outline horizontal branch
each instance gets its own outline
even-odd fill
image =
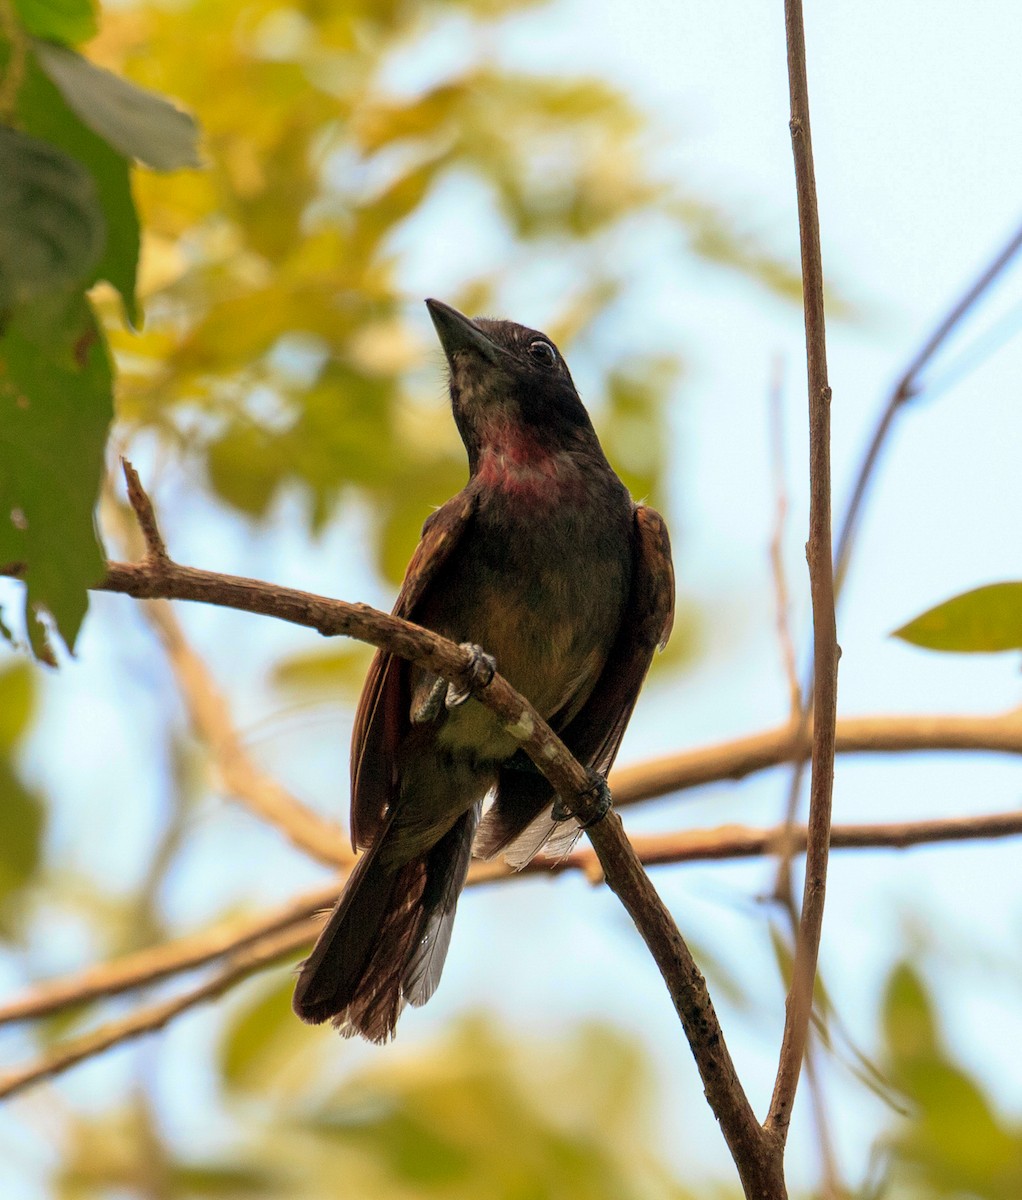
[[[312,942],[326,911],[331,908],[344,881],[335,879],[260,917],[230,921],[52,982],[43,982],[0,1006],[0,1025],[36,1018],[139,988],[235,955],[281,931],[302,927],[306,941],[282,941],[276,958],[260,959],[267,966]],[[710,829],[632,836],[631,841],[640,862],[650,867],[751,858],[773,853],[782,838],[791,836],[797,853],[805,849],[806,827],[789,830],[783,824],[770,829],[731,825]],[[1022,836],[1022,810],[967,817],[937,818],[895,823],[837,825],[832,831],[833,850],[900,849],[923,845]],[[474,862],[468,880],[469,886],[511,881],[535,874],[558,874],[576,870],[602,883],[599,861],[591,850],[579,850],[556,860],[538,857],[520,871],[513,871],[501,862]]]
[[[812,725],[800,735],[797,722],[726,742],[648,760],[632,766],[614,768],[610,780],[616,806],[627,805],[715,782],[740,779],[758,771],[809,757],[812,741]],[[889,715],[839,718],[837,725],[837,752],[844,754],[894,753],[936,751],[978,751],[1022,755],[1022,708],[1005,713],[987,716],[957,715]]]

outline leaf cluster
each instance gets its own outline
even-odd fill
[[[105,443],[113,412],[111,363],[106,341],[86,292],[102,279],[118,290],[128,320],[137,324],[136,279],[140,230],[128,179],[134,159],[165,170],[195,163],[195,128],[190,118],[167,102],[94,65],[69,47],[96,32],[92,6],[85,0],[55,6],[35,0],[17,0],[0,32],[0,301],[0,535],[0,564],[18,564],[25,583],[25,626],[37,654],[50,659],[43,626],[29,614],[44,611],[72,647],[86,609],[85,590],[101,573],[104,558],[92,524],[103,471]]]

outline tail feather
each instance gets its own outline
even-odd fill
[[[428,858],[417,858],[392,874],[391,904],[377,928],[373,932],[374,947],[363,969],[355,980],[350,994],[336,997],[338,1005],[331,1018],[333,1024],[344,1037],[360,1035],[374,1042],[384,1042],[393,1036],[405,999],[402,983],[408,961],[418,945],[424,917],[423,898],[427,877]]]
[[[481,810],[480,800],[461,817],[429,854],[426,887],[423,897],[424,921],[418,942],[407,964],[402,981],[403,991],[409,1002],[416,1006],[424,1005],[436,990],[449,947],[457,903],[464,886],[471,860],[473,841]]]
[[[544,776],[527,770],[505,768],[499,772],[496,794],[490,807],[483,817],[477,834],[474,852],[477,858],[490,859],[507,850],[553,802],[553,789]]]
[[[501,770],[494,802],[481,820],[474,848],[475,857],[490,859],[502,854],[506,862],[514,869],[522,869],[540,850],[554,857],[570,852],[581,831],[575,820],[555,821],[551,815],[554,792],[545,777],[515,768]]]
[[[397,866],[382,852],[394,819],[389,820],[370,850],[360,859],[309,958],[302,964],[293,1000],[295,1013],[308,1023],[332,1022],[344,1036],[360,1035],[378,1043],[390,1039],[405,1003],[423,1004],[437,987],[448,947],[458,898],[464,885],[480,806],[476,804],[459,818],[445,836],[426,853]]]

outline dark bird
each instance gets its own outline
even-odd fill
[[[465,488],[427,519],[393,613],[493,656],[498,670],[550,723],[583,765],[602,775],[613,762],[656,647],[665,643],[673,620],[674,584],[667,528],[657,511],[635,503],[610,466],[560,352],[544,334],[509,322],[468,318],[439,300],[425,301],[449,363],[452,413],[468,454],[470,476]],[[298,979],[293,1008],[305,1022],[331,1021],[343,1033],[381,1042],[393,1035],[403,1004],[423,1005],[437,988],[471,857],[504,856],[521,867],[542,848],[562,852],[579,833],[575,820],[555,821],[552,789],[489,710],[414,665],[380,651],[369,669],[356,715],[351,752],[352,845],[364,851]]]

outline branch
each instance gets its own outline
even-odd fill
[[[202,967],[215,960],[236,955],[250,946],[327,910],[335,903],[340,884],[335,880],[288,902],[262,917],[228,921],[197,934],[189,935],[126,955],[120,958],[61,979],[41,983],[0,1006],[0,1026],[46,1015],[151,985],[163,979]]]
[[[889,395],[858,472],[837,540],[835,566],[838,588],[842,584],[846,575],[852,547],[864,501],[882,450],[897,416],[907,403],[920,395],[924,388],[919,379],[923,372],[956,330],[1022,249],[1022,227],[1019,227],[995,257],[951,307],[905,368]]]
[[[71,1067],[112,1047],[161,1028],[179,1014],[201,1003],[219,996],[234,985],[261,968],[298,951],[315,937],[320,922],[310,919],[252,944],[232,957],[223,969],[206,982],[172,999],[139,1009],[122,1019],[109,1022],[92,1032],[64,1043],[27,1066],[0,1075],[0,1098],[10,1096],[34,1084],[63,1072]]]
[[[321,817],[255,764],[247,752],[231,718],[227,701],[217,687],[204,663],[190,646],[169,606],[157,601],[144,605],[146,614],[165,648],[194,731],[207,745],[219,776],[223,790],[257,816],[277,828],[294,846],[330,867],[351,866],[354,855],[339,825]]]
[[[613,812],[602,818],[592,779],[526,699],[513,690],[501,676],[482,672],[473,653],[425,629],[371,608],[242,578],[201,571],[174,563],[161,545],[151,507],[131,466],[124,463],[131,502],[138,515],[150,550],[141,564],[110,563],[100,589],[129,594],[140,599],[182,599],[207,602],[291,621],[315,629],[327,636],[353,636],[409,660],[473,696],[495,714],[552,785],[568,813],[587,826],[608,883],[621,898],[661,971],[684,1027],[711,1104],[736,1161],[758,1161],[753,1151],[766,1142],[739,1082],[702,977],[674,921],[642,869],[626,837],[619,817]]]
[[[226,958],[237,971],[241,951],[252,948],[258,957],[251,970],[268,967],[312,943],[324,917],[311,915],[331,908],[341,885],[337,879],[261,917],[230,924],[127,956],[67,978],[40,985],[0,1007],[0,1025],[42,1016],[149,985],[158,980]],[[833,849],[901,849],[926,844],[1022,836],[1022,810],[964,818],[946,818],[891,824],[838,825],[832,832]],[[635,837],[632,843],[638,858],[647,866],[674,865],[691,862],[751,858],[775,853],[780,839],[792,833],[784,824],[768,830],[738,826]],[[140,1010],[124,1021],[116,1022],[61,1047],[41,1060],[0,1078],[0,1097],[10,1083],[17,1091],[40,1079],[57,1074],[119,1042],[163,1026],[174,1017],[213,995],[204,984],[163,1005]],[[557,874],[578,869],[591,879],[598,875],[599,861],[593,851],[581,850],[554,861],[538,857],[518,873],[497,862],[474,862],[468,886],[511,880],[538,872]],[[805,848],[807,832],[805,827],[792,831],[798,847]],[[225,987],[245,977],[233,972]]]
[[[766,1129],[784,1146],[807,1038],[824,911],[834,772],[838,655],[831,539],[830,424],[831,394],[827,374],[822,256],[810,125],[804,32],[801,0],[784,0],[791,116],[790,122],[799,217],[809,394],[810,498],[809,539],[807,548],[814,629],[813,751],[808,836],[802,909],[778,1069]]]
[[[638,764],[615,768],[609,779],[617,808],[712,783],[741,779],[756,772],[810,757],[812,744],[812,724],[801,730],[798,721],[742,738],[648,760]],[[836,750],[844,754],[897,753],[935,751],[978,751],[1022,755],[1022,709],[989,716],[957,715],[889,715],[839,718],[836,728]]]

